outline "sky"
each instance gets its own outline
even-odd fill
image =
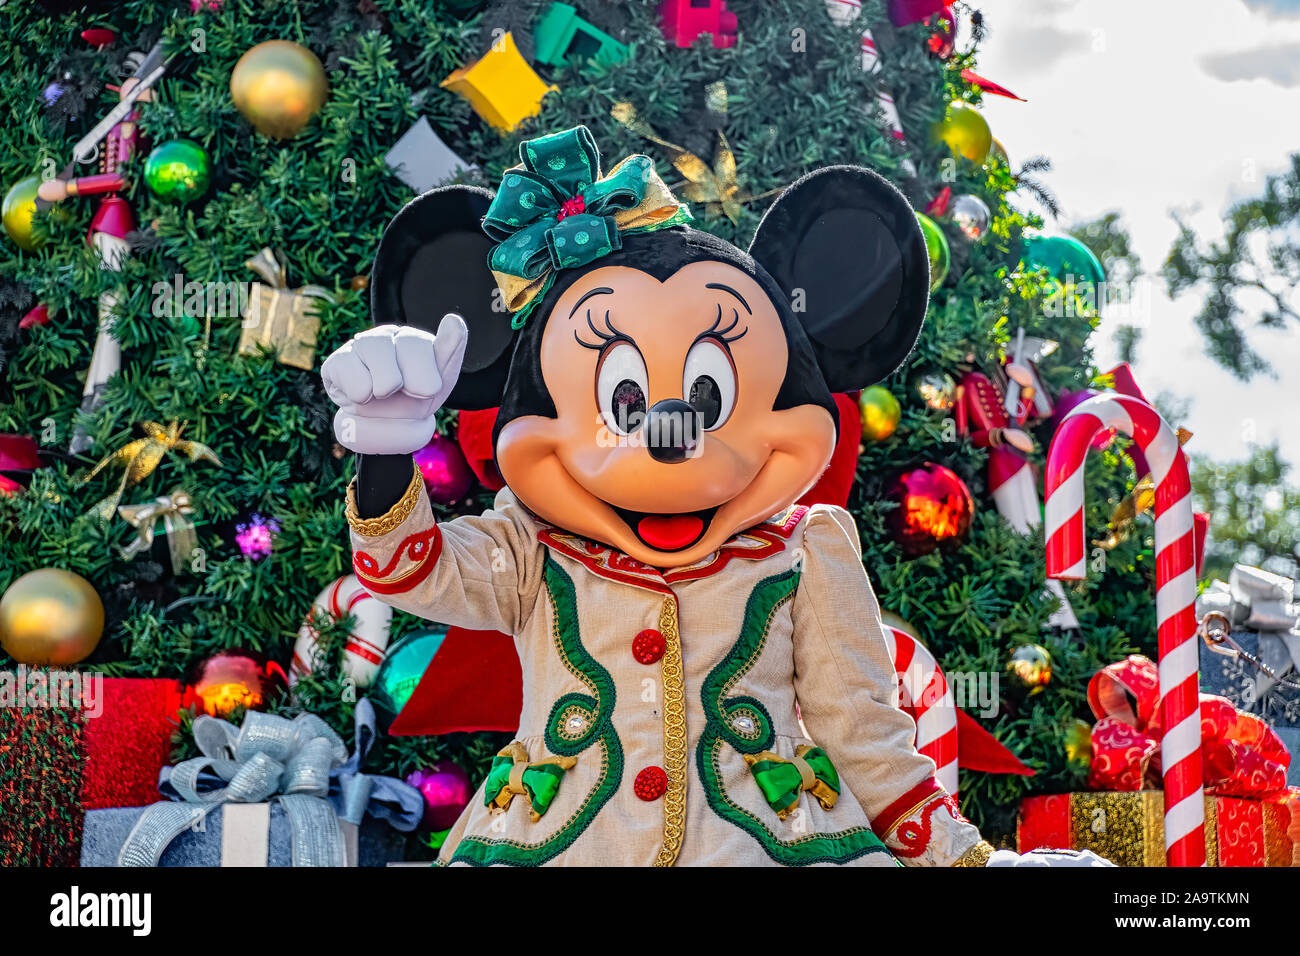
[[[1118,358],[1113,329],[1126,320],[1145,327],[1134,371],[1148,398],[1167,393],[1191,403],[1184,425],[1195,434],[1188,450],[1225,460],[1245,458],[1250,441],[1280,443],[1284,457],[1300,470],[1300,322],[1281,332],[1253,330],[1249,341],[1275,366],[1276,378],[1258,375],[1243,384],[1205,355],[1204,343],[1192,320],[1202,301],[1195,291],[1171,302],[1157,273],[1176,235],[1175,210],[1203,236],[1222,237],[1221,217],[1231,202],[1259,194],[1267,174],[1281,172],[1300,139],[1300,0],[1216,0],[1174,5],[1143,0],[977,0],[988,30],[978,53],[978,72],[1028,99],[1025,103],[986,95],[982,110],[995,136],[1006,146],[1013,168],[1030,156],[1047,155],[1054,169],[1040,177],[1061,204],[1060,230],[1115,209],[1121,212],[1148,277],[1137,316],[1106,315],[1092,342],[1099,369],[1109,369]],[[1027,196],[1021,207],[1042,210]]]

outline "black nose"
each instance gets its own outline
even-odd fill
[[[655,460],[666,463],[682,462],[692,455],[698,447],[701,429],[699,413],[689,404],[682,399],[668,399],[657,402],[648,409],[645,425],[645,440],[650,454]]]

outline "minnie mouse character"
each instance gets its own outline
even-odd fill
[[[460,186],[434,190],[410,202],[386,228],[371,276],[375,328],[358,335],[326,360],[321,377],[337,405],[336,436],[360,458],[347,503],[357,577],[376,596],[397,608],[471,629],[514,634],[525,680],[518,738],[496,756],[486,782],[443,843],[441,862],[471,864],[740,864],[983,865],[992,851],[935,780],[935,764],[915,751],[913,721],[896,706],[896,680],[852,518],[841,508],[791,506],[824,471],[836,441],[835,392],[867,386],[894,371],[918,339],[928,299],[928,255],[912,209],[897,189],[866,169],[842,166],[816,170],[785,190],[762,219],[748,253],[695,229],[646,156],[631,156],[603,177],[591,133],[581,127],[522,144],[522,166],[507,170],[498,193]],[[487,513],[437,523],[410,455],[431,440],[438,408],[478,409],[500,405],[492,441],[505,486]]]

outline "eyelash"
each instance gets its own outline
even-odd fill
[[[594,325],[590,309],[586,314],[587,326],[600,342],[589,342],[582,339],[576,329],[574,333],[575,341],[584,348],[602,352],[614,342],[618,341],[633,342],[631,338],[613,325],[607,309],[604,315],[604,324],[608,332],[603,332]],[[748,333],[748,326],[733,335],[727,335],[740,323],[738,310],[734,309],[732,322],[724,328],[719,328],[723,320],[722,306],[718,304],[717,315],[711,327],[696,337],[695,342],[708,338],[716,339],[726,347],[730,343],[737,341]]]
[[[598,351],[603,351],[609,347],[612,342],[620,341],[632,342],[631,338],[613,326],[610,317],[610,313],[607,309],[604,316],[604,323],[608,334],[599,330],[593,323],[590,310],[586,314],[587,324],[593,334],[601,340],[598,344],[585,341],[580,337],[577,330],[573,331],[575,340],[582,347]]]
[[[722,307],[719,303],[717,316],[712,326],[696,337],[695,342],[708,338],[713,338],[726,345],[743,337],[748,331],[748,326],[734,335],[727,335],[740,323],[738,311],[733,308],[733,320],[726,328],[718,329],[722,322]]]

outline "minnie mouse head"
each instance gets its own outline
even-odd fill
[[[687,224],[691,217],[660,181],[648,157],[632,156],[603,177],[591,133],[580,127],[522,144],[522,166],[507,171],[498,194],[462,185],[433,190],[410,202],[389,224],[376,255],[371,284],[374,321],[434,329],[449,311],[462,315],[470,333],[461,372],[446,405],[464,410],[501,406],[493,437],[497,467],[513,494],[544,521],[615,548],[654,567],[676,567],[698,561],[732,536],[789,506],[818,479],[833,451],[837,418],[831,393],[864,387],[890,374],[913,349],[928,302],[928,261],[922,234],[908,201],[888,181],[865,169],[841,165],[817,170],[787,188],[763,217],[747,253]]]

